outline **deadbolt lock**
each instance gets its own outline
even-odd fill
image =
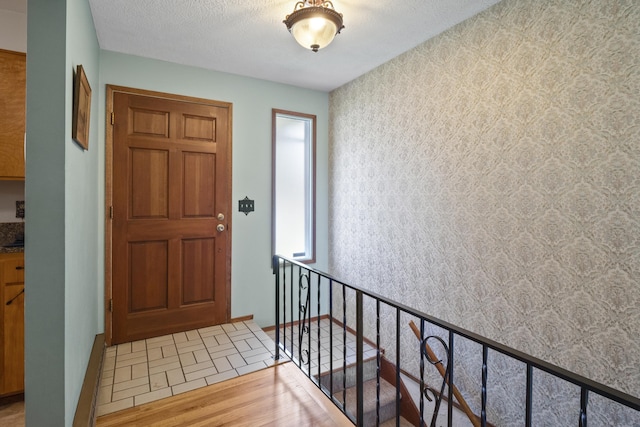
[[[219,221],[223,221],[225,218],[225,217],[223,213],[219,213],[217,216],[217,218]]]

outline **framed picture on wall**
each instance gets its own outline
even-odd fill
[[[74,97],[73,110],[72,133],[72,137],[83,149],[88,150],[89,138],[90,111],[91,103],[91,89],[82,65],[78,65],[74,80]]]

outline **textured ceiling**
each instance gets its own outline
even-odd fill
[[[104,49],[278,82],[319,90],[329,91],[340,86],[494,4],[501,0],[333,0],[336,10],[344,15],[345,28],[327,48],[315,53],[300,47],[288,32],[282,21],[294,8],[296,0],[89,0],[100,46]],[[27,0],[0,0],[0,9],[25,13]]]
[[[295,0],[89,0],[101,49],[115,51],[325,91],[336,88],[488,7],[500,0],[333,0],[336,10],[344,15],[345,28],[332,44],[317,53],[304,49],[295,42],[281,21],[294,10]],[[15,10],[25,6],[26,0],[0,0],[0,8]]]
[[[486,8],[500,0],[333,0],[336,10],[344,15],[345,28],[327,48],[315,53],[300,47],[288,32],[282,22],[286,15],[292,13],[295,0],[90,0],[100,48],[141,56],[325,91],[336,88]]]

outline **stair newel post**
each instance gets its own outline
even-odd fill
[[[275,352],[274,359],[279,361],[280,357],[280,348],[279,344],[280,340],[280,302],[279,298],[280,288],[280,269],[279,271],[280,262],[277,256],[274,255],[272,258],[272,264],[273,274],[275,274],[275,340]]]
[[[356,293],[356,375],[357,397],[357,422],[358,426],[364,426],[364,383],[363,360],[364,353],[363,348],[363,296],[362,292],[358,290]]]

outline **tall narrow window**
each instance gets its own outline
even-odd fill
[[[298,261],[310,263],[315,262],[315,152],[316,116],[274,109],[272,119],[272,157],[273,161],[272,174],[272,247],[273,253],[296,259]]]

